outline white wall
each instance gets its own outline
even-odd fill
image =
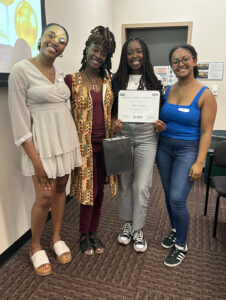
[[[64,69],[65,73],[75,72],[79,69],[85,42],[92,28],[98,25],[108,26],[115,34],[117,45],[116,52],[113,61],[113,70],[116,70],[118,65],[121,47],[121,25],[133,23],[149,23],[193,21],[192,43],[195,47],[199,55],[199,61],[222,61],[226,63],[226,43],[223,30],[226,26],[226,19],[224,15],[226,8],[226,4],[224,0],[207,1],[201,0],[174,0],[170,1],[166,0],[63,0],[46,0],[46,10],[47,22],[56,22],[62,24],[68,30],[70,37],[69,44],[65,50],[63,58],[59,58],[57,63]],[[22,176],[20,170],[20,151],[16,147],[13,142],[7,102],[7,88],[0,88],[0,197],[0,254],[16,241],[18,238],[30,228],[30,211],[34,198],[34,193],[31,179]],[[226,68],[225,66],[224,81],[219,81],[211,82],[219,85],[219,94],[217,97],[218,107],[218,111],[215,129],[226,129],[224,118],[226,110],[226,84],[224,84],[226,79]]]
[[[226,20],[225,16],[226,6],[226,1],[222,0],[209,1],[203,0],[170,0],[172,1],[164,0],[138,0],[113,0],[113,31],[115,34],[117,42],[117,50],[113,61],[114,69],[116,70],[119,62],[121,43],[121,24],[149,23],[182,22],[193,21],[192,40],[192,44],[196,49],[198,53],[198,60],[201,62],[224,62],[226,65],[226,41],[224,37],[224,30],[226,27]],[[225,64],[224,73],[224,81],[202,81],[203,83],[208,85],[217,84],[219,88],[219,93],[217,97],[218,109],[217,116],[214,129],[226,129],[225,119],[226,107],[226,66]]]
[[[20,150],[15,145],[13,140],[9,114],[8,109],[7,92],[7,88],[0,88],[0,155],[1,153],[0,160],[0,236],[1,240],[0,245],[0,254],[12,244],[30,228],[30,212],[32,204],[34,200],[34,194],[31,177],[30,179],[21,175],[20,162]]]

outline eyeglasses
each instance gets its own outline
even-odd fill
[[[191,56],[185,56],[183,57],[179,60],[180,59],[176,59],[172,61],[171,60],[171,65],[174,66],[174,67],[179,65],[181,61],[183,64],[187,64],[190,60],[190,59],[195,57]]]
[[[56,35],[56,33],[52,31],[50,31],[49,30],[48,35],[50,38],[50,39],[54,39],[55,41],[60,43],[61,44],[65,44],[66,46],[67,42],[67,41],[64,36],[61,36],[66,34],[62,34]]]

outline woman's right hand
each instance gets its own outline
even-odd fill
[[[38,183],[38,185],[46,190],[51,190],[52,188],[53,180],[48,178],[46,173],[44,169],[40,158],[34,145],[32,140],[28,140],[23,143],[22,146],[30,159],[32,162],[34,169],[35,175],[37,179]]]
[[[45,189],[46,190],[51,190],[52,188],[52,179],[48,178],[46,173],[41,162],[41,160],[38,164],[34,165],[34,169],[35,175],[37,179],[39,187],[41,187]]]
[[[112,128],[113,132],[121,132],[122,128],[122,121],[119,119],[114,119],[116,120],[112,120]]]

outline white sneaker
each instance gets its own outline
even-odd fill
[[[121,232],[118,237],[118,242],[121,244],[125,245],[129,244],[132,238],[132,233],[133,229],[132,228],[132,224],[130,223],[125,223],[123,227]]]
[[[147,243],[145,239],[144,238],[143,230],[142,229],[138,231],[135,231],[133,235],[134,246],[134,250],[137,252],[145,252],[147,249]]]

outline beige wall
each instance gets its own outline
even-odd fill
[[[142,23],[176,22],[193,21],[192,43],[195,47],[199,55],[199,61],[221,61],[226,62],[226,43],[223,34],[223,28],[226,28],[226,20],[224,13],[226,10],[226,4],[224,0],[207,1],[201,0],[175,0],[171,1],[165,0],[74,0],[46,0],[46,10],[47,22],[56,22],[65,26],[69,33],[70,37],[69,43],[63,57],[58,59],[57,63],[64,69],[65,73],[69,73],[78,70],[82,56],[85,41],[88,36],[91,29],[97,25],[101,25],[108,26],[115,34],[117,43],[117,47],[113,62],[113,70],[115,71],[118,65],[121,46],[121,24]],[[16,241],[18,238],[30,228],[30,211],[34,198],[34,193],[31,179],[23,177],[20,172],[20,150],[15,147],[13,141],[7,103],[7,88],[0,88],[0,152],[1,156],[0,161],[0,235],[1,239],[0,248],[0,254]],[[215,129],[226,129],[224,118],[226,107],[225,101],[226,97],[225,71],[223,81],[207,82],[207,84],[218,84],[219,88],[219,94],[217,97],[218,107],[218,111]]]
[[[113,28],[117,41],[117,51],[114,57],[114,69],[116,69],[119,61],[121,42],[121,24],[145,23],[178,22],[193,21],[192,44],[196,49],[198,53],[198,60],[205,62],[222,62],[226,63],[226,42],[222,32],[226,27],[226,20],[225,16],[226,6],[226,2],[223,0],[208,1],[202,0],[175,0],[171,1],[165,0],[138,0],[113,0]],[[224,73],[224,81],[202,81],[203,83],[208,85],[217,84],[219,88],[218,96],[216,97],[218,105],[218,111],[214,129],[226,129],[225,117],[226,109],[226,66],[225,64]]]
[[[20,164],[20,149],[16,148],[13,140],[11,126],[9,116],[7,98],[7,88],[0,88],[0,141],[1,139],[0,148],[0,225],[0,235],[1,239],[0,246],[0,254],[6,249],[30,228],[30,211],[34,198],[34,194],[33,187],[31,183],[31,178],[28,178],[21,175]]]

